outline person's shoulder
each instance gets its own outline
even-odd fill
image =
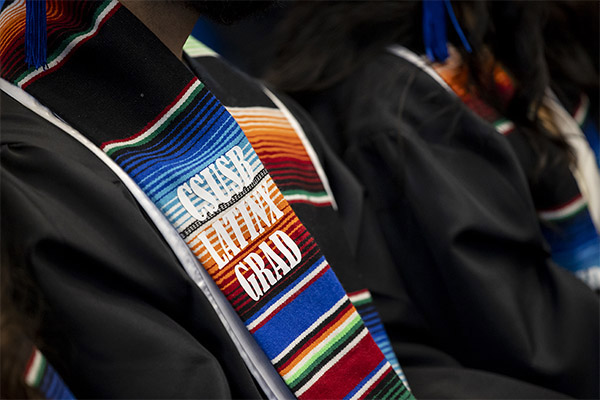
[[[2,163],[3,169],[13,170],[12,165],[17,161],[23,164],[41,165],[59,162],[66,168],[85,168],[93,171],[98,178],[102,177],[113,181],[113,175],[104,164],[80,143],[58,127],[48,121],[5,93],[1,91],[1,100],[2,106],[1,110],[2,132],[0,136],[0,143],[2,150]],[[43,168],[39,171],[44,172]]]
[[[192,71],[199,79],[219,100],[225,107],[273,107],[273,105],[264,91],[262,83],[258,80],[248,75],[215,53],[209,53],[197,55],[186,53],[186,60]]]
[[[3,92],[1,97],[2,105],[1,115],[2,125],[2,134],[0,138],[1,191],[3,218],[2,232],[14,232],[19,223],[29,224],[31,229],[23,233],[23,238],[27,239],[33,237],[33,230],[62,237],[69,234],[71,224],[68,220],[84,217],[89,220],[91,216],[100,218],[108,213],[116,213],[116,205],[125,210],[131,207],[133,200],[114,173],[97,157],[81,143],[62,130]],[[17,235],[11,233],[11,240],[17,240]]]

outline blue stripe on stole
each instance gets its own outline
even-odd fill
[[[362,313],[373,313],[371,312],[377,313],[377,312],[376,308],[372,305],[361,305],[358,307],[357,308],[361,314],[362,316]],[[369,301],[372,302],[372,298],[369,298]]]
[[[137,168],[137,175],[141,176],[140,182],[144,183],[148,179],[152,179],[155,181],[149,183],[152,185],[163,177],[158,174],[163,170],[168,170],[168,165],[182,162],[181,157],[185,156],[189,157],[190,152],[199,153],[199,147],[205,147],[211,144],[216,143],[217,135],[225,126],[230,129],[228,124],[226,124],[226,116],[223,112],[219,113],[215,104],[215,110],[218,112],[213,115],[214,118],[205,123],[201,120],[195,122],[193,126],[183,128],[186,136],[178,146],[171,147],[175,139],[171,140],[164,149],[162,156],[154,156],[146,160],[144,164],[140,164]],[[168,175],[168,171],[163,173],[163,176]],[[206,152],[209,158],[212,153]]]
[[[133,147],[129,148],[127,153],[121,154],[114,158],[115,161],[121,165],[122,161],[126,167],[134,167],[137,163],[131,166],[128,164],[135,162],[149,154],[151,155],[158,154],[165,149],[165,145],[162,143],[170,138],[172,133],[177,131],[182,124],[189,118],[197,118],[198,115],[202,115],[208,106],[213,102],[211,98],[207,98],[208,93],[206,93],[196,102],[192,103],[193,107],[187,112],[185,117],[180,120],[166,135],[162,135],[158,141],[154,140],[148,148],[140,149]],[[174,138],[179,139],[185,132],[182,131]],[[196,109],[201,106],[203,107],[199,110]],[[186,110],[180,110],[178,114],[184,111]],[[123,162],[123,158],[127,159]],[[155,152],[154,149],[158,149]]]
[[[386,357],[389,355],[391,355],[393,352],[391,345],[382,337],[380,337],[379,340],[379,342],[376,340],[380,348]]]
[[[185,157],[177,162],[177,166],[173,167],[174,160],[169,164],[163,164],[152,174],[147,177],[153,179],[148,183],[143,183],[143,185],[149,187],[149,194],[160,207],[165,196],[172,190],[213,162],[220,156],[233,147],[238,138],[230,134],[231,130],[236,131],[237,125],[228,125],[222,124],[213,136],[217,139],[203,144],[195,149],[196,150],[185,155]],[[202,155],[210,152],[211,157],[202,158]],[[212,144],[214,146],[209,149],[204,148]],[[158,181],[163,183],[157,185]]]
[[[52,380],[50,386],[45,391],[47,399],[48,398],[56,398],[56,396],[60,390],[60,379],[54,370],[49,370],[51,371],[48,371],[52,377]]]
[[[306,270],[303,274],[298,277],[281,292],[262,307],[254,314],[246,320],[246,325],[250,324],[266,311],[267,309],[292,290],[296,287],[299,282],[307,276],[313,271],[325,260],[325,256],[321,256],[315,263]]]
[[[47,362],[44,374],[42,383],[40,386],[40,390],[45,394],[51,394],[56,385],[57,376],[55,372]],[[46,397],[51,397],[50,395]]]
[[[576,215],[564,221],[559,221],[555,223],[556,227],[552,227],[542,226],[542,231],[552,250],[552,257],[555,262],[564,268],[574,271],[585,269],[598,264],[598,260],[600,257],[600,239],[595,229],[588,210],[586,208]]]
[[[74,399],[73,395],[68,390],[65,386],[63,386],[60,391],[55,398],[58,399],[67,400]]]
[[[380,328],[374,335],[370,329],[369,331],[373,337],[376,343],[381,344],[381,346],[388,346],[386,335],[385,336],[383,332]]]
[[[152,171],[156,170],[156,165],[163,165],[171,160],[175,160],[193,148],[199,143],[203,143],[207,140],[205,136],[214,136],[216,122],[223,122],[224,112],[220,112],[217,103],[214,103],[211,109],[218,112],[209,115],[212,117],[206,121],[203,119],[210,114],[196,114],[184,127],[174,127],[168,132],[163,132],[158,138],[159,140],[166,139],[166,143],[161,144],[161,151],[153,150],[154,155],[146,155],[143,149],[139,149],[138,159],[134,168],[123,168],[134,178],[139,178],[142,182],[148,171]],[[175,131],[179,128],[179,132]]]
[[[289,304],[272,317],[267,323],[255,332],[254,337],[260,343],[268,357],[272,359],[282,352],[286,347],[319,318],[325,312],[346,295],[330,267],[320,278],[307,288]]]
[[[168,192],[204,168],[236,144],[234,140],[243,141],[230,132],[239,130],[238,126],[220,119],[218,128],[210,133],[210,137],[204,137],[190,144],[189,148],[183,149],[176,156],[180,159],[162,159],[153,163],[152,167],[140,173],[135,179],[136,183],[148,193],[150,197],[158,204]],[[222,119],[228,119],[225,114]]]
[[[125,157],[119,161],[125,171],[135,179],[144,180],[145,172],[152,169],[156,165],[178,157],[177,152],[184,152],[193,146],[202,139],[205,134],[210,134],[211,129],[214,125],[214,121],[204,124],[201,130],[196,129],[204,122],[196,120],[203,114],[198,114],[187,123],[195,125],[188,128],[177,125],[167,132],[162,133],[153,139],[153,141],[160,142],[160,146],[157,150],[154,145],[152,149],[139,147],[130,148],[128,153],[124,154]],[[178,122],[181,124],[187,121],[187,117]],[[218,120],[219,116],[215,116],[215,120]],[[175,142],[178,146],[172,146]]]
[[[227,147],[227,143],[237,139],[229,132],[236,131],[235,121],[223,112],[217,119],[206,125],[199,131],[192,131],[195,137],[179,149],[178,153],[162,158],[152,165],[161,164],[158,168],[154,168],[154,174],[156,174],[167,167],[171,163],[178,158],[185,156],[185,160],[179,160],[179,164],[187,160],[188,164],[199,160],[207,164],[213,161],[220,148]],[[141,179],[141,183],[148,179],[155,179],[151,184],[168,174],[168,171],[161,176],[150,176]]]
[[[572,271],[578,271],[590,268],[596,266],[600,266],[600,252],[597,242],[591,242],[589,246],[581,250],[557,254],[552,257],[557,264]]]
[[[379,322],[380,320],[378,314],[374,313],[366,314],[362,314],[361,312],[361,316],[366,325],[368,325],[372,323],[374,324]]]
[[[352,398],[372,377],[379,372],[381,368],[383,368],[387,361],[385,358],[384,358],[371,373],[367,376],[350,392],[344,397],[344,400]]]
[[[43,392],[45,393],[46,392],[52,378],[48,372],[48,362],[46,362],[46,365],[44,370],[42,379],[39,385],[39,389]]]
[[[595,230],[589,211],[586,207],[578,212],[577,214],[561,221],[556,221],[552,223],[552,226],[543,225],[544,233],[547,239],[552,240],[555,242],[556,249],[561,250],[573,247],[573,243],[582,243],[592,237],[597,237],[598,235]]]
[[[44,379],[46,381],[47,387],[45,388],[40,388],[40,389],[47,399],[58,399],[67,400],[74,399],[73,395],[64,382],[58,374],[51,365],[47,364],[47,368]]]
[[[374,324],[368,327],[370,332],[374,332],[376,333],[384,330],[384,329],[383,325],[379,322],[380,323]]]

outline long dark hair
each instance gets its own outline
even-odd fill
[[[448,28],[448,40],[461,50],[463,58],[469,65],[472,84],[483,89],[481,95],[507,117],[517,123],[539,155],[540,167],[545,163],[544,147],[549,141],[562,147],[565,157],[569,156],[569,149],[564,139],[548,130],[548,120],[544,121],[540,109],[545,90],[554,80],[573,83],[596,100],[598,91],[598,71],[589,60],[593,57],[580,42],[583,34],[578,37],[570,31],[572,22],[578,18],[570,1],[553,3],[487,0],[453,2],[455,11],[473,49],[473,54],[466,53],[453,29]],[[388,45],[398,43],[418,53],[423,53],[422,32],[422,1],[296,2],[281,25],[276,36],[279,42],[275,60],[265,79],[276,87],[287,92],[300,94],[314,92],[328,88],[343,80]],[[492,70],[489,61],[489,53],[507,69],[516,82],[515,92],[509,104],[502,104],[494,90]],[[559,30],[564,32],[560,41],[548,40],[560,34]],[[598,46],[598,38],[588,38]],[[559,26],[556,21],[568,21]],[[566,51],[570,57],[563,57]]]

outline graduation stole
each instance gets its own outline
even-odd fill
[[[298,398],[317,398],[412,397],[376,344],[311,235],[302,224],[270,176],[240,127],[231,115],[198,79],[189,72],[145,27],[115,0],[102,2],[48,2],[48,66],[44,69],[29,68],[24,64],[23,37],[24,0],[7,5],[0,16],[0,60],[3,66],[2,77],[30,93],[83,133],[129,175],[169,221],[215,282],[291,391]],[[150,67],[143,64],[150,54],[153,58]],[[132,60],[122,60],[123,54],[129,54]],[[128,74],[134,64],[136,73]]]
[[[562,267],[569,270],[594,290],[600,290],[600,248],[598,244],[600,237],[594,223],[586,200],[579,189],[577,180],[567,166],[550,165],[539,179],[561,184],[553,186],[554,193],[545,188],[544,199],[534,198],[542,233],[550,246],[553,260]],[[501,115],[499,111],[483,100],[477,87],[469,82],[469,68],[454,48],[450,47],[451,57],[445,64],[433,63],[432,68],[451,88],[469,109],[494,126],[497,132],[503,135],[513,135],[517,132],[514,123]],[[490,56],[486,70],[492,70],[494,90],[503,104],[507,104],[515,93],[514,80],[504,67]],[[530,157],[530,146],[524,139],[511,143],[515,148],[522,149],[516,153],[521,157]],[[586,106],[582,97],[582,103],[574,113],[579,125]],[[532,162],[527,159],[524,164]],[[554,154],[550,153],[551,160]]]
[[[23,375],[24,380],[27,385],[38,390],[47,399],[57,399],[70,400],[75,398],[60,376],[48,362],[43,354],[35,347],[33,347]]]

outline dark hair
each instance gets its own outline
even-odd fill
[[[519,125],[540,157],[540,168],[544,163],[544,145],[549,141],[559,145],[569,158],[569,149],[563,137],[549,133],[538,113],[545,90],[554,79],[573,83],[594,97],[598,91],[598,71],[592,67],[580,69],[583,64],[590,65],[590,55],[580,43],[581,39],[570,32],[576,17],[569,9],[573,7],[570,2],[547,3],[526,1],[488,1],[453,1],[455,11],[473,49],[473,54],[466,53],[453,29],[448,28],[448,40],[461,50],[464,59],[469,64],[472,84],[480,88],[484,99],[496,107],[499,111]],[[369,2],[296,2],[279,28],[277,36],[279,42],[275,61],[266,76],[267,81],[282,90],[294,93],[311,92],[326,89],[345,79],[354,71],[390,44],[398,43],[418,53],[423,53],[422,34],[422,1]],[[495,61],[500,62],[516,80],[515,95],[508,104],[502,104],[494,91],[493,74],[487,50],[491,52]],[[554,42],[548,39],[558,35],[562,40]],[[588,38],[595,43],[597,52],[598,39]],[[570,23],[557,24],[562,19]],[[566,51],[570,57],[563,57]]]
[[[312,91],[324,89],[333,85],[347,77],[356,69],[389,44],[399,42],[412,49],[419,45],[421,22],[411,18],[421,10],[420,3],[403,1],[383,2],[312,1],[308,2],[298,1],[291,7],[288,14],[277,29],[275,59],[266,77],[269,82],[286,92]]]

